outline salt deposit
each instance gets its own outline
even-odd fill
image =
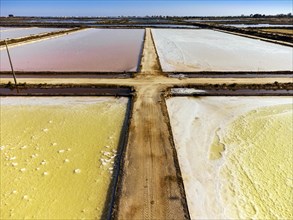
[[[293,65],[292,61],[293,57],[293,52],[291,47],[284,46],[248,38],[211,30],[184,30],[162,29],[153,29],[152,31],[155,43],[158,53],[161,65],[164,71],[171,72],[187,72],[192,71],[196,72],[201,71],[293,71]]]
[[[198,98],[176,97],[167,100],[167,104],[181,171],[183,178],[191,219],[292,219],[293,215],[291,207],[293,188],[289,181],[293,176],[292,164],[293,160],[292,146],[293,142],[293,120],[292,97],[202,97]]]
[[[113,192],[110,187],[112,177],[111,172],[115,171],[114,158],[120,136],[123,122],[126,114],[127,98],[100,97],[1,97],[1,110],[0,138],[2,147],[1,156],[0,177],[2,181],[0,191],[1,195],[0,214],[0,219],[10,219],[12,214],[14,219],[100,219],[104,209],[109,204],[107,200],[108,194]],[[105,167],[100,169],[100,159],[104,159]],[[111,141],[107,138],[110,136],[114,137]],[[106,155],[99,152],[105,150]],[[51,119],[55,123],[48,123]],[[36,139],[31,139],[32,134]],[[45,133],[43,129],[49,129]],[[17,193],[10,193],[17,190]]]
[[[285,27],[292,28],[293,26],[293,25],[288,25],[272,24],[226,24],[223,26],[229,26],[241,28],[247,28],[252,27],[250,28],[266,27]]]

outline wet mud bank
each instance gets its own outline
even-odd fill
[[[15,73],[17,78],[91,78],[103,78],[112,79],[119,78],[132,78],[134,74],[134,72],[123,72],[125,73],[117,72],[119,73],[107,72],[79,72],[30,72],[32,71],[26,72],[22,72],[16,71]],[[2,71],[0,74],[1,78],[12,78],[12,73],[7,71]]]
[[[17,88],[13,84],[9,83],[7,84],[0,84],[0,96],[124,96],[129,97],[132,95],[133,89],[132,87],[119,86],[111,85],[101,85],[97,86],[88,84],[89,85],[61,85],[55,84],[57,85],[38,84],[40,85],[32,84],[19,84]]]
[[[144,34],[142,43],[141,48],[139,54],[139,58],[138,60],[136,73],[142,72],[141,71],[142,65],[143,53],[145,45],[146,37],[146,30],[144,30]]]
[[[229,84],[206,84],[200,85],[192,84],[194,85],[176,86],[170,87],[165,94],[165,98],[176,96],[227,96],[231,95],[236,96],[256,96],[254,95],[263,96],[280,96],[278,95],[287,96],[293,96],[293,83],[280,83],[276,82],[272,84],[235,84],[237,83]]]
[[[205,72],[183,72],[185,73],[177,72],[169,72],[165,73],[170,77],[175,78],[269,78],[281,78],[279,77],[286,78],[292,78],[293,76],[293,72],[291,71],[279,71],[263,72],[265,71],[259,72],[209,72],[203,71]]]
[[[121,135],[120,140],[121,146],[119,149],[119,155],[117,158],[117,169],[115,185],[114,189],[115,191],[111,199],[111,205],[110,203],[111,208],[109,211],[105,210],[107,214],[106,218],[109,219],[117,219],[118,208],[118,202],[121,197],[122,189],[122,176],[124,171],[123,167],[124,167],[125,160],[124,159],[126,155],[127,146],[129,135],[129,130],[131,123],[133,115],[133,109],[134,103],[136,99],[137,98],[135,94],[134,94],[129,101],[127,108],[127,115],[123,125],[123,130],[125,129],[124,135],[125,136]]]
[[[110,185],[107,196],[107,201],[108,201],[105,205],[103,212],[102,219],[113,219],[115,210],[115,202],[117,201],[117,197],[119,197],[121,186],[120,187],[121,181],[120,179],[123,172],[123,166],[126,148],[128,140],[129,132],[129,128],[132,116],[133,108],[133,96],[129,96],[129,100],[127,105],[126,114],[123,124],[121,133],[119,139],[118,149],[117,156],[115,159],[114,165],[113,179]]]

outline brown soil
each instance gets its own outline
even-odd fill
[[[152,37],[151,31],[150,29],[146,29],[146,33],[145,38],[144,48],[142,56],[142,64],[141,73],[139,73],[138,72],[137,77],[144,78],[148,75],[162,75],[160,64],[158,60],[158,58]]]
[[[275,33],[286,34],[293,35],[293,29],[278,29],[275,28],[271,29],[259,29],[259,31],[269,32],[271,33]]]

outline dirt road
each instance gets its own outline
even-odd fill
[[[147,76],[155,76],[162,75],[160,64],[158,61],[158,55],[157,57],[155,46],[152,37],[151,31],[148,27],[146,30],[145,37],[144,48],[142,56],[142,60],[141,65],[142,65],[141,69],[141,73],[137,74],[136,78],[137,77],[145,78]]]
[[[174,148],[169,130],[169,121],[167,116],[162,109],[165,104],[161,96],[161,90],[165,87],[150,82],[139,86],[135,86],[136,94],[133,110],[133,115],[129,131],[129,136],[126,154],[124,161],[124,165],[120,183],[122,188],[117,203],[117,211],[114,216],[119,219],[184,219],[189,217],[182,183],[174,159]],[[147,29],[143,54],[141,73],[137,74],[137,80],[151,78],[162,74],[159,65],[153,42],[151,36],[150,29]]]
[[[174,147],[165,102],[161,95],[164,90],[169,87],[175,85],[200,84],[211,83],[209,84],[234,83],[261,84],[277,82],[292,82],[291,78],[266,78],[258,79],[240,78],[236,79],[230,78],[211,79],[203,78],[186,78],[181,80],[176,78],[169,78],[163,75],[161,71],[157,56],[152,39],[150,29],[146,29],[146,36],[143,53],[141,73],[136,74],[135,78],[125,79],[71,79],[49,78],[51,79],[37,78],[33,79],[23,78],[18,79],[18,82],[58,84],[67,84],[71,83],[76,84],[117,85],[133,86],[136,91],[133,107],[133,113],[129,130],[129,136],[124,159],[123,169],[119,182],[120,193],[116,202],[115,211],[115,217],[119,219],[188,219],[189,217],[184,192],[183,185],[178,168],[176,153]],[[12,79],[1,78],[0,83],[6,83]]]
[[[152,86],[150,85],[137,88],[137,95],[134,103],[132,119],[129,132],[129,138],[123,170],[121,194],[117,203],[118,210],[115,216],[119,219],[181,219],[188,218],[187,207],[182,183],[180,179],[174,163],[173,150],[173,146],[170,137],[168,119],[161,109],[164,104],[160,95],[160,86]]]

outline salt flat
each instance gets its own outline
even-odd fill
[[[167,99],[167,105],[180,166],[183,178],[191,219],[291,219],[293,215],[292,211],[293,175],[292,165],[293,161],[293,153],[292,149],[293,141],[293,120],[292,97],[232,97],[175,97]]]
[[[163,71],[171,72],[206,71],[289,71],[293,71],[293,65],[292,61],[293,57],[293,52],[291,47],[283,46],[258,40],[234,35],[211,30],[194,30],[152,29],[153,36]]]

